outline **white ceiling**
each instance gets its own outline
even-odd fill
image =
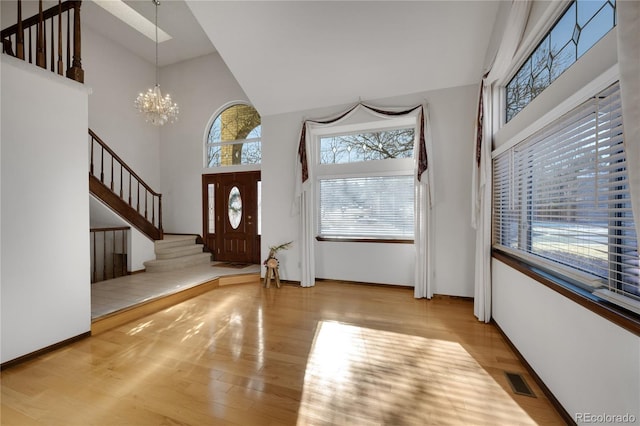
[[[253,104],[262,116],[353,102],[478,83],[482,74],[485,56],[498,11],[500,1],[208,1],[186,0],[187,4]]]
[[[158,26],[172,36],[172,39],[159,44],[158,62],[160,67],[168,65],[214,52],[214,47],[183,0],[161,0],[158,10]],[[84,0],[82,6],[82,24],[125,47],[151,63],[155,63],[155,42],[132,28],[89,0]],[[152,22],[155,20],[155,6],[152,0],[126,0],[125,3]]]
[[[218,51],[249,99],[263,116],[381,98],[478,83],[500,3],[492,0],[394,1],[268,1],[161,0],[159,11],[159,26],[174,38],[159,45],[159,64],[163,66]],[[87,0],[82,5],[82,24],[111,39],[152,63],[155,59],[154,42],[114,17],[91,1]],[[127,4],[152,21],[155,7],[152,0],[125,0]],[[2,1],[4,15],[7,2]]]

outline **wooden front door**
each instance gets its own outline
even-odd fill
[[[214,260],[235,262],[260,263],[259,207],[260,171],[203,175],[203,235],[207,246],[212,253]]]

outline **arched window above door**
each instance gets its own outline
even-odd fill
[[[257,111],[252,106],[245,104],[234,104],[222,110],[213,121],[208,133],[206,144],[205,167],[212,168],[227,166],[261,164],[261,118]]]

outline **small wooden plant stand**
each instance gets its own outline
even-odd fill
[[[266,268],[266,273],[264,279],[264,285],[266,288],[270,288],[270,283],[272,278],[274,278],[277,288],[280,288],[279,269],[278,270],[279,263],[277,259],[271,256],[265,263]]]

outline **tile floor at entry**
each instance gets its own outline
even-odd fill
[[[216,266],[219,262],[213,262],[209,265],[203,265],[167,272],[147,272],[135,274],[95,283],[91,285],[91,318],[95,319],[128,307],[162,296],[174,293],[212,280],[222,276],[231,275],[260,273],[260,265],[256,264],[243,268],[223,267]]]

